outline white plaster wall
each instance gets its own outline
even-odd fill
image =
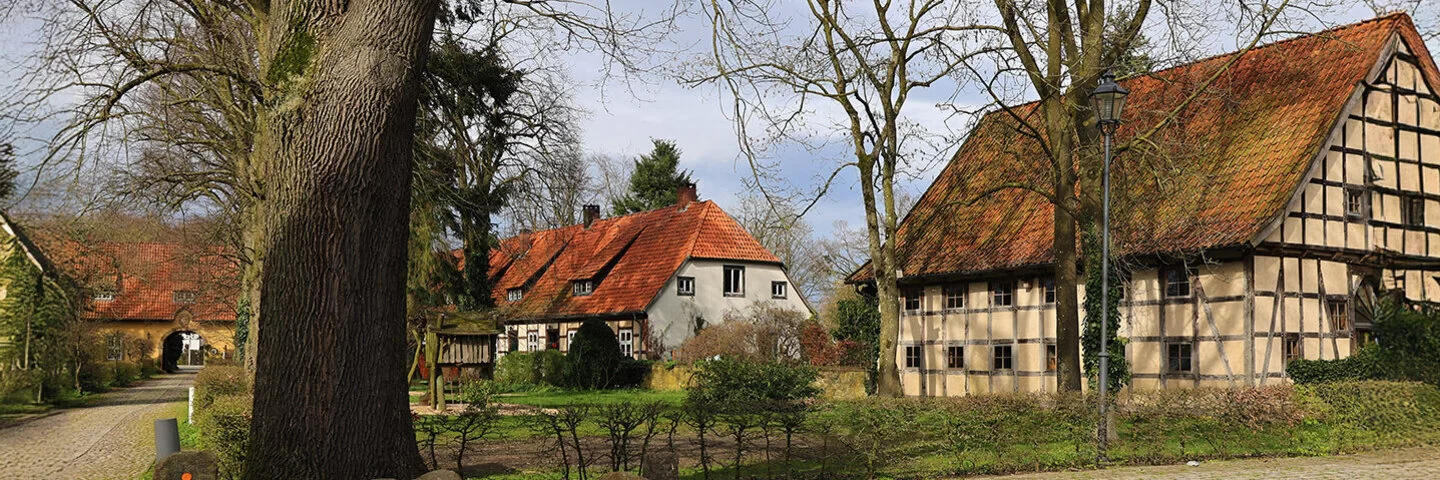
[[[647,311],[651,324],[652,334],[662,341],[667,351],[676,347],[695,334],[694,319],[698,316],[704,318],[707,325],[715,325],[724,321],[728,312],[742,313],[759,302],[771,302],[808,315],[812,312],[784,271],[779,265],[763,263],[705,260],[687,260],[670,279]],[[745,266],[745,296],[727,297],[723,291],[723,272],[726,265]],[[676,277],[682,276],[695,278],[695,293],[692,297],[677,295]],[[774,299],[771,295],[771,281],[784,281],[787,285],[786,299]]]

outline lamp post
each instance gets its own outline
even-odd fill
[[[1121,121],[1121,117],[1128,91],[1115,83],[1113,74],[1108,71],[1103,74],[1097,87],[1090,95],[1099,128],[1104,136],[1104,156],[1102,170],[1102,283],[1101,302],[1102,306],[1099,360],[1099,422],[1097,446],[1097,461],[1104,463],[1108,444],[1108,370],[1109,366],[1108,333],[1109,300],[1110,194],[1110,171],[1112,138]]]

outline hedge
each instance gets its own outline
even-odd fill
[[[242,367],[234,366],[215,366],[211,365],[202,369],[197,373],[194,381],[195,393],[195,408],[202,409],[208,407],[216,398],[224,396],[244,395],[249,393],[251,388],[247,374]]]
[[[201,448],[215,453],[222,476],[234,479],[243,478],[244,462],[250,436],[249,431],[253,399],[248,393],[236,395],[222,395],[211,398],[204,408],[197,407],[195,422],[199,432],[199,442]]]

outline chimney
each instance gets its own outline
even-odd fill
[[[680,185],[677,189],[677,200],[676,204],[683,207],[690,203],[698,201],[698,197],[696,184],[692,182],[688,182]]]
[[[600,209],[599,205],[591,204],[587,204],[583,206],[583,227],[588,229],[599,217]]]

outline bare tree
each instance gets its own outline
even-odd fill
[[[771,206],[760,196],[752,194],[741,197],[739,209],[735,214],[736,220],[759,242],[784,262],[788,276],[801,295],[813,302],[819,300],[819,296],[831,286],[842,273],[829,268],[825,263],[814,235],[813,228],[788,205]]]
[[[774,164],[762,160],[766,146],[789,140],[817,148],[816,141],[836,134],[842,138],[847,152],[833,173],[822,181],[821,193],[842,170],[854,168],[859,178],[871,272],[875,280],[882,319],[879,390],[882,395],[900,395],[899,375],[895,362],[899,320],[896,249],[893,241],[901,216],[894,184],[908,167],[938,158],[931,137],[906,114],[912,110],[912,94],[930,89],[954,94],[961,86],[948,80],[965,61],[984,52],[974,40],[982,33],[1000,30],[977,19],[975,2],[931,0],[853,4],[836,0],[809,0],[801,13],[771,2],[748,0],[727,2],[706,2],[704,9],[712,27],[711,51],[699,71],[686,75],[690,85],[718,84],[729,94],[737,129],[754,174],[753,179],[768,200],[781,195],[764,186],[775,175]],[[814,119],[817,106],[834,116]]]

